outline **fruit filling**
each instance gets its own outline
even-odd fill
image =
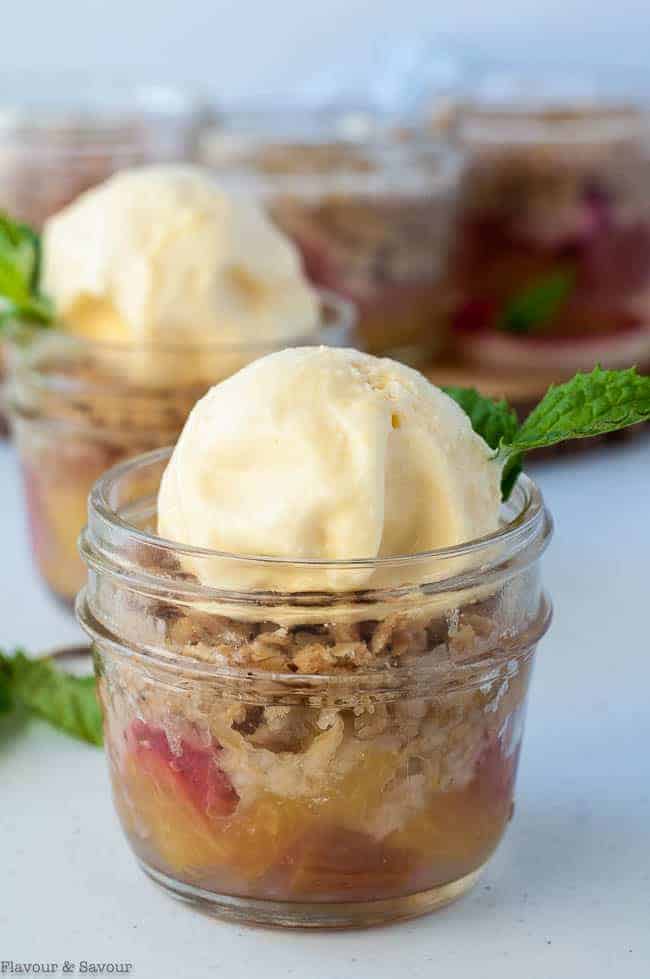
[[[218,755],[222,748],[217,742],[204,749],[183,739],[174,752],[164,731],[136,720],[128,731],[129,751],[140,770],[151,777],[154,782],[168,780],[175,791],[184,792],[193,806],[208,818],[231,815],[237,805],[238,796],[228,778],[218,766]]]
[[[284,795],[265,787],[241,799],[228,774],[220,766],[223,750],[217,741],[203,745],[137,719],[126,728],[113,777],[118,809],[136,852],[155,867],[177,878],[220,892],[286,900],[373,900],[421,890],[459,878],[481,866],[495,847],[510,816],[517,749],[511,751],[498,737],[481,751],[466,772],[444,788],[434,779],[426,779],[412,758],[410,775],[403,775],[389,754],[370,744],[361,753],[348,744],[356,759],[343,776],[332,770],[316,794]]]

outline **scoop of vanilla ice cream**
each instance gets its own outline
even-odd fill
[[[501,471],[489,447],[472,429],[468,417],[455,402],[416,371],[388,359],[380,359],[352,350],[317,347],[286,350],[264,357],[213,388],[194,406],[161,481],[158,504],[158,529],[161,536],[190,545],[244,555],[258,555],[289,559],[354,559],[413,554],[474,539],[498,528]],[[281,568],[271,562],[253,570],[221,559],[196,559],[192,569],[205,583],[227,588],[242,585],[281,590],[314,588],[315,576],[307,567]],[[327,587],[340,588],[348,577],[333,570],[327,579]],[[361,570],[354,580],[359,587],[369,575]]]
[[[318,297],[302,273],[299,255],[291,242],[252,201],[227,195],[204,171],[193,166],[163,165],[122,171],[83,195],[45,223],[44,235],[44,286],[69,330],[97,340],[154,346],[210,343],[237,344],[278,342],[307,337],[316,331],[319,321]]]

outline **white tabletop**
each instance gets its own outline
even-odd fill
[[[291,933],[247,928],[219,922],[176,903],[139,873],[113,815],[102,753],[70,740],[37,722],[0,743],[0,960],[19,962],[132,963],[137,979],[287,977],[307,974],[312,979],[393,979],[397,976],[499,979],[647,978],[650,974],[650,586],[650,438],[534,467],[556,519],[556,536],[544,560],[546,580],[555,602],[556,618],[538,658],[519,780],[516,813],[505,840],[475,891],[461,902],[430,917],[362,933]],[[72,620],[49,600],[30,567],[17,476],[9,447],[0,447],[0,528],[4,560],[0,643],[40,650],[78,636]]]

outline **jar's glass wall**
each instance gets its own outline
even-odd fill
[[[473,876],[493,853],[511,816],[532,652],[531,648],[475,685],[453,691],[435,682],[417,694],[348,695],[344,707],[337,703],[337,684],[324,681],[316,692],[326,702],[311,707],[309,693],[287,699],[251,685],[248,695],[232,696],[224,684],[184,677],[182,667],[170,678],[149,667],[112,654],[99,643],[97,654],[100,690],[106,722],[106,739],[115,803],[125,832],[136,855],[148,867],[167,878],[218,895],[286,902],[376,902],[437,890]]]
[[[498,843],[510,818],[534,648],[548,626],[549,607],[540,585],[539,560],[551,527],[533,485],[523,479],[503,514],[504,530],[485,542],[407,559],[313,566],[313,587],[299,593],[203,585],[196,567],[216,554],[180,547],[155,537],[156,491],[169,453],[158,452],[115,468],[94,489],[81,551],[89,566],[88,583],[78,602],[79,620],[93,638],[115,802],[128,840],[145,870],[170,889],[238,918],[276,924],[364,924],[419,913],[451,900],[468,888]],[[243,582],[258,559],[220,555],[226,580]]]

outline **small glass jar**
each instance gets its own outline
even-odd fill
[[[410,557],[331,563],[243,557],[178,545],[155,536],[157,490],[171,450],[161,450],[118,465],[97,482],[90,497],[88,525],[81,538],[81,552],[89,568],[87,586],[76,601],[79,621],[92,639],[114,800],[127,838],[143,870],[169,891],[220,916],[268,925],[345,927],[370,925],[422,914],[455,900],[473,885],[512,817],[514,784],[535,647],[549,625],[550,607],[540,583],[539,560],[552,528],[537,487],[521,476],[496,534],[476,542]],[[301,591],[281,589],[300,575]],[[279,590],[267,590],[270,566]]]
[[[321,327],[317,331],[278,340],[235,345],[216,342],[151,347],[100,343],[76,337],[54,329],[19,327],[9,345],[10,374],[7,389],[7,407],[21,465],[32,547],[38,569],[53,593],[69,605],[85,580],[85,569],[77,552],[77,538],[86,520],[87,496],[94,482],[108,468],[120,460],[176,441],[195,402],[212,386],[255,359],[285,346],[320,343],[340,345],[353,329],[354,311],[350,304],[334,295],[321,293]]]
[[[610,368],[650,362],[650,195],[650,113],[629,79],[603,78],[594,83],[560,74],[521,76],[505,73],[486,73],[460,106],[460,135],[469,160],[462,191],[461,218],[455,265],[462,301],[455,320],[457,349],[463,359],[495,369],[546,372],[558,377],[592,367],[597,361]]]
[[[0,87],[0,208],[39,229],[45,219],[63,207],[85,190],[103,181],[116,171],[125,167],[161,161],[180,161],[194,156],[200,130],[211,115],[201,97],[189,91],[159,85],[137,86],[118,83],[102,84],[89,78],[21,76],[13,81],[3,78]]]
[[[453,300],[448,265],[457,191],[462,168],[460,154],[445,141],[442,128],[432,136],[424,128],[400,127],[368,111],[347,110],[243,112],[225,115],[218,126],[204,131],[199,158],[229,185],[260,197],[280,227],[293,238],[301,251],[307,275],[319,286],[332,289],[353,301],[358,306],[360,344],[371,353],[393,356],[416,365],[438,357],[446,346]]]

